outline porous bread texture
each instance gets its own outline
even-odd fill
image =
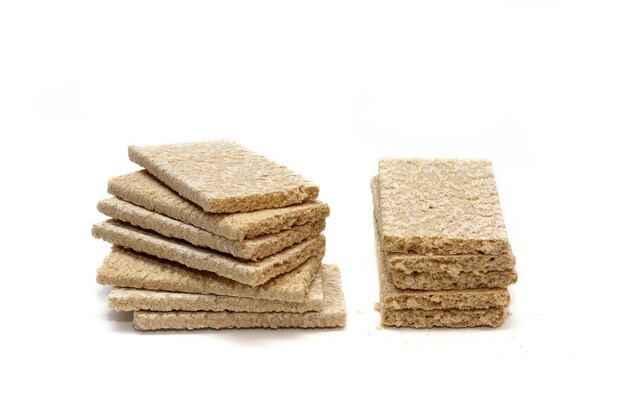
[[[393,279],[394,285],[401,289],[424,290],[444,290],[467,289],[494,288],[505,288],[513,283],[517,282],[517,273],[513,271],[492,271],[480,273],[466,272],[461,273],[456,276],[452,276],[447,273],[417,273],[407,274],[395,272],[390,273]]]
[[[467,310],[450,309],[444,310],[393,310],[383,308],[381,312],[382,325],[388,327],[402,327],[421,328],[444,327],[456,328],[477,327],[498,327],[503,323],[506,313],[505,308],[498,308]]]
[[[138,311],[134,313],[133,324],[137,330],[184,329],[201,329],[248,328],[320,328],[341,327],[345,326],[346,312],[339,269],[334,265],[323,265],[321,270],[323,283],[324,305],[322,311],[316,312],[294,313],[255,313],[233,312],[154,312]]]
[[[206,142],[143,147],[129,146],[128,152],[130,160],[147,169],[150,173],[184,197],[198,205],[207,212],[218,213],[246,212],[292,205],[318,198],[319,189],[316,185],[288,169],[231,141],[212,141]]]
[[[303,302],[312,281],[318,272],[324,252],[323,250],[316,256],[310,258],[296,268],[280,275],[259,286],[248,286],[220,276],[211,272],[195,270],[176,263],[164,260],[120,247],[113,247],[110,253],[105,259],[97,272],[97,282],[103,285],[144,289],[201,294],[210,294],[284,301],[289,302]]]
[[[320,234],[324,230],[325,221],[319,221],[315,223],[308,223],[275,233],[241,241],[230,240],[194,226],[148,210],[114,197],[99,202],[97,206],[98,210],[114,219],[126,222],[138,227],[154,231],[164,236],[184,240],[196,246],[205,247],[221,252],[230,254],[239,258],[255,261],[277,253],[284,249],[301,242],[306,239]]]
[[[380,225],[384,249],[390,252],[442,255],[473,254],[500,254],[509,251],[509,244],[501,209],[491,163],[485,160],[439,159],[434,160],[412,159],[380,159],[378,181],[380,208]]]
[[[508,306],[510,302],[509,292],[505,289],[480,289],[437,291],[423,291],[403,290],[396,287],[386,266],[385,254],[381,247],[378,236],[376,242],[380,284],[380,301],[384,309],[400,310],[409,309],[434,310],[449,309],[458,309],[462,310],[473,309],[503,308]]]
[[[325,238],[321,235],[314,237],[271,256],[255,262],[242,260],[207,249],[194,246],[185,242],[164,237],[156,233],[135,227],[129,224],[115,220],[109,220],[96,224],[92,228],[92,236],[103,239],[114,245],[118,245],[161,258],[176,262],[196,269],[214,272],[219,275],[249,285],[260,285],[272,278],[295,268],[307,259],[320,253],[325,246]]]
[[[154,311],[220,311],[243,312],[293,312],[300,313],[310,311],[321,311],[323,307],[322,275],[318,273],[307,292],[306,297],[302,302],[291,302],[239,297],[219,295],[193,294],[114,287],[109,294],[108,299],[109,308],[116,311],[137,311],[141,310]]]
[[[318,222],[329,216],[330,210],[328,204],[318,201],[312,201],[286,207],[261,210],[251,212],[222,214],[208,213],[198,206],[182,197],[144,170],[112,178],[108,183],[108,192],[121,199],[149,210],[200,228],[230,240],[240,241],[278,232],[300,225]]]
[[[511,252],[503,254],[495,255],[430,255],[432,256],[399,254],[389,253],[387,259],[387,267],[392,271],[408,274],[415,273],[431,273],[433,274],[444,273],[457,277],[460,273],[467,272],[479,273],[493,271],[513,271],[515,268],[515,258]]]

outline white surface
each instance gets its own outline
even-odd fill
[[[103,2],[0,2],[0,168],[2,176],[2,321],[0,414],[137,415],[331,415],[340,410],[348,415],[514,415],[582,413],[623,415],[624,342],[623,295],[626,288],[624,268],[624,151],[626,103],[625,12],[623,1],[473,1],[393,2],[296,1],[136,2],[126,0]],[[348,309],[348,328],[337,331],[247,331],[143,333],[134,332],[124,316],[106,312],[105,290],[95,284],[95,272],[109,246],[90,237],[90,224],[101,219],[94,206],[106,193],[106,179],[136,169],[125,157],[128,144],[155,144],[220,138],[235,139],[316,181],[332,210],[327,229],[327,261],[341,266]],[[511,316],[499,330],[378,330],[379,315],[372,308],[378,297],[369,184],[380,156],[487,157],[494,161],[507,228],[518,261],[519,283],[512,287]]]

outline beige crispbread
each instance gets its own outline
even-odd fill
[[[130,160],[144,167],[153,175],[184,197],[200,206],[207,212],[222,213],[249,212],[262,209],[288,206],[310,200],[315,200],[319,192],[319,188],[311,182],[286,168],[231,141],[205,142],[143,147],[129,146],[129,156]]]
[[[317,236],[256,262],[245,261],[210,250],[193,246],[185,242],[164,237],[156,233],[135,227],[129,224],[115,220],[108,220],[97,224],[92,227],[92,233],[94,237],[103,239],[114,245],[118,245],[161,258],[176,262],[196,269],[214,272],[219,275],[249,285],[259,285],[278,275],[290,271],[312,256],[318,255],[323,249],[325,245],[325,239],[323,235]]]
[[[378,174],[380,210],[380,225],[384,248],[389,252],[450,255],[463,254],[496,254],[505,253],[510,249],[500,205],[491,163],[484,160],[460,160],[380,159]]]
[[[442,327],[460,328],[469,327],[499,327],[503,322],[507,311],[503,308],[498,308],[467,310],[450,309],[446,310],[394,310],[382,308],[381,313],[382,318],[381,322],[383,326],[423,328]]]
[[[511,252],[503,254],[495,255],[434,255],[430,256],[399,254],[389,253],[387,257],[387,267],[392,271],[408,274],[414,273],[445,274],[456,276],[464,272],[471,272],[478,273],[494,271],[509,271],[513,272],[515,268],[515,258]]]
[[[278,233],[240,241],[233,241],[196,227],[154,212],[113,197],[99,202],[97,207],[100,212],[115,219],[130,223],[135,226],[154,231],[164,236],[181,239],[197,246],[206,247],[247,260],[257,260],[277,253],[284,249],[321,233],[326,225],[324,221],[296,226]]]
[[[418,272],[405,273],[389,269],[386,271],[391,277],[395,286],[400,289],[423,290],[430,291],[453,290],[488,288],[505,288],[509,285],[517,281],[517,274],[515,270],[476,272],[477,271],[460,272],[449,269],[447,270],[440,270],[434,269],[429,272],[422,273]],[[389,265],[389,257],[398,255],[384,251],[380,242],[381,238],[379,219],[380,212],[379,207],[379,203],[376,197],[377,186],[375,177],[371,184],[372,186],[374,210],[374,223],[376,244],[385,252],[386,264],[387,269]],[[420,256],[414,255],[406,255],[407,258],[414,257],[418,258]],[[461,255],[452,255],[447,258],[453,258]],[[429,258],[425,256],[422,258]]]
[[[259,286],[252,287],[219,276],[211,272],[195,270],[174,262],[166,261],[144,254],[119,247],[113,247],[112,251],[105,259],[102,265],[97,272],[97,282],[103,285],[144,289],[201,294],[211,294],[293,302],[303,302],[313,278],[317,274],[324,252],[315,257],[310,258],[301,265],[293,270],[280,275]]]
[[[151,312],[139,311],[134,313],[134,327],[139,330],[177,329],[195,329],[210,328],[214,329],[231,328],[285,328],[289,327],[306,328],[345,327],[346,313],[339,269],[334,265],[322,265],[322,272],[324,303],[323,310],[318,312],[292,313],[253,313],[231,312]]]
[[[380,302],[384,309],[398,310],[411,309],[429,310],[456,309],[462,310],[475,309],[503,308],[508,306],[510,302],[509,292],[505,289],[481,289],[438,291],[410,291],[398,289],[394,284],[390,274],[386,267],[386,259],[377,234],[376,242],[380,284]]]
[[[262,210],[244,213],[221,214],[207,213],[198,206],[182,197],[152,176],[147,171],[144,170],[113,178],[108,183],[108,192],[116,197],[147,209],[195,226],[231,240],[244,240],[267,234],[272,234],[300,225],[321,221],[329,215],[330,211],[327,204],[319,201],[313,201],[286,207]]]
[[[401,289],[426,290],[444,290],[467,289],[492,288],[505,288],[509,285],[517,282],[517,273],[514,271],[491,271],[478,273],[468,272],[462,272],[455,276],[445,273],[417,273],[407,274],[395,272],[390,273],[393,279],[394,285]]]
[[[217,295],[195,294],[145,290],[139,289],[114,287],[109,294],[108,299],[109,308],[116,311],[136,311],[140,310],[159,311],[220,311],[243,312],[292,312],[301,313],[309,311],[321,311],[323,307],[323,298],[321,274],[319,272],[313,281],[305,299],[301,303]]]

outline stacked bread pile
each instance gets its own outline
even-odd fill
[[[129,158],[146,169],[111,179],[108,190],[114,197],[99,202],[97,209],[112,219],[93,225],[92,234],[114,245],[97,274],[97,282],[113,286],[108,298],[109,307],[114,310],[134,312],[134,327],[141,330],[171,329],[279,327],[339,327],[345,324],[345,308],[339,273],[337,266],[321,264],[325,249],[324,227],[329,211],[327,204],[316,200],[319,190],[316,185],[287,169],[230,141],[211,142],[145,147],[129,147]]]
[[[497,326],[502,324],[510,299],[507,286],[516,281],[515,260],[509,244],[501,210],[491,163],[483,160],[454,160],[384,159],[379,161],[379,174],[372,181],[380,279],[380,307],[383,326],[411,327],[415,328]]]

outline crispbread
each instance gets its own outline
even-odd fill
[[[103,239],[111,243],[161,258],[171,260],[196,269],[214,272],[219,275],[249,285],[259,285],[278,275],[290,271],[312,256],[317,255],[322,251],[325,245],[325,238],[321,235],[317,236],[256,262],[245,261],[207,249],[196,247],[182,241],[164,237],[156,233],[135,227],[129,224],[115,220],[109,220],[96,224],[92,228],[92,233],[94,237]]]
[[[323,251],[317,256],[312,257],[293,270],[280,275],[259,286],[252,287],[219,276],[215,273],[188,268],[177,263],[163,260],[144,254],[119,247],[113,247],[110,254],[106,257],[102,265],[97,272],[97,282],[101,284],[122,287],[202,294],[211,294],[293,302],[303,302],[305,298],[310,285],[320,266]]]
[[[231,328],[283,328],[287,327],[312,328],[345,327],[346,313],[339,269],[334,265],[322,265],[322,271],[324,302],[323,310],[319,312],[291,313],[253,313],[231,312],[151,312],[139,311],[134,313],[134,327],[139,330],[177,329],[193,329],[210,328],[214,329]]]
[[[481,273],[495,271],[509,271],[513,272],[515,268],[515,258],[512,253],[508,253],[496,255],[433,255],[429,256],[400,254],[389,253],[387,257],[387,267],[392,271],[408,274],[415,273],[442,274],[447,274],[453,276],[457,276],[461,273],[466,272]]]
[[[453,290],[488,288],[505,288],[509,285],[517,281],[517,275],[516,270],[478,272],[474,271],[460,272],[448,269],[442,272],[435,270],[423,273],[417,272],[406,273],[388,269],[388,273],[393,281],[394,285],[400,289],[423,290],[430,291]],[[371,184],[373,195],[375,235],[377,245],[384,249],[380,243],[381,237],[380,227],[378,216],[380,216],[379,203],[377,199],[377,184],[374,177]],[[388,258],[397,255],[384,250],[386,260],[386,269],[389,265]],[[413,255],[406,255],[407,258],[419,256]],[[445,256],[452,259],[456,256],[460,255]],[[427,256],[422,257],[427,259]]]
[[[505,253],[510,249],[500,205],[491,163],[484,160],[463,160],[459,159],[437,160],[403,159],[381,159],[379,163],[379,176],[380,225],[384,248],[389,252],[450,255],[463,254],[496,254]]]
[[[136,311],[140,310],[161,311],[220,311],[243,312],[295,312],[300,313],[310,311],[321,311],[323,307],[323,297],[321,273],[318,273],[311,285],[303,302],[290,302],[218,295],[195,294],[125,288],[114,287],[109,294],[108,299],[109,308],[116,311]]]
[[[325,224],[324,220],[313,223],[308,223],[290,228],[277,233],[240,241],[233,241],[196,227],[148,210],[114,197],[99,202],[97,207],[100,212],[115,219],[130,223],[135,226],[154,231],[164,236],[181,239],[197,246],[206,247],[247,260],[257,260],[277,253],[286,248],[319,234],[323,231]]]
[[[376,241],[380,283],[380,302],[384,309],[398,310],[411,309],[429,310],[456,309],[464,310],[473,309],[503,308],[508,306],[511,299],[507,289],[482,289],[439,291],[419,291],[401,290],[396,287],[386,266],[387,262],[377,234]]]
[[[381,322],[383,326],[423,328],[442,327],[462,328],[465,327],[498,327],[503,323],[505,316],[505,308],[498,308],[467,310],[450,309],[444,310],[394,310],[382,308],[381,313],[382,318]]]
[[[468,272],[462,272],[455,276],[445,273],[417,273],[407,274],[395,272],[390,273],[395,286],[401,289],[426,290],[448,290],[490,288],[505,288],[509,285],[517,282],[517,273],[514,271],[491,271],[478,273]]]
[[[316,199],[319,189],[316,185],[286,168],[231,141],[214,141],[206,142],[143,147],[129,146],[129,159],[140,165],[182,196],[198,205],[208,212],[222,213],[246,212],[269,208],[282,207]]]
[[[198,206],[182,197],[152,176],[144,170],[113,178],[108,183],[108,192],[119,198],[152,211],[197,227],[231,240],[244,240],[267,234],[272,234],[299,225],[321,221],[330,214],[328,204],[318,201],[307,202],[287,207],[262,210],[244,213],[221,214],[207,213]]]

